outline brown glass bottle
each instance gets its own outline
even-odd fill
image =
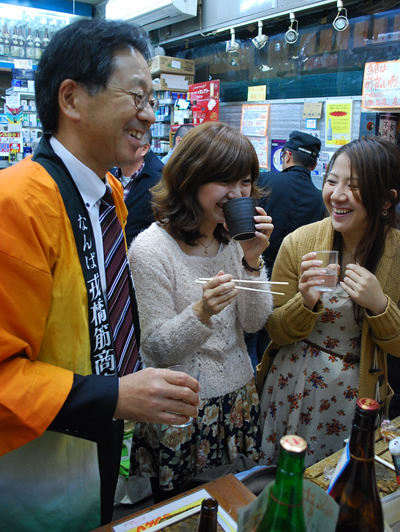
[[[336,480],[331,490],[330,494],[340,506],[335,532],[355,531],[360,532],[384,532],[384,525],[382,508],[376,481],[374,459],[375,431],[379,423],[379,412],[380,406],[378,402],[369,398],[357,399],[356,407],[349,444],[349,461]]]
[[[202,501],[201,511],[198,525],[197,532],[217,532],[217,521],[218,507],[218,503],[215,499],[211,498],[207,498]]]

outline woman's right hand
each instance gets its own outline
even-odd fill
[[[322,261],[315,260],[316,254],[315,252],[310,252],[302,257],[301,268],[301,273],[298,287],[303,299],[303,305],[312,311],[320,297],[321,293],[314,289],[315,286],[323,284],[323,280],[317,277],[318,270],[315,269],[322,265]],[[321,270],[322,275],[325,270]]]
[[[220,271],[216,276],[203,285],[203,294],[202,299],[193,304],[192,308],[196,316],[205,324],[213,315],[217,314],[234,301],[239,291],[232,280],[232,275]]]

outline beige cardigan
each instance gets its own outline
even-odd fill
[[[330,217],[321,221],[299,228],[284,239],[277,257],[271,277],[272,281],[286,281],[290,284],[285,289],[285,296],[276,296],[274,302],[274,310],[266,325],[271,341],[257,370],[257,386],[260,393],[274,353],[279,347],[300,341],[307,337],[313,329],[318,316],[323,313],[323,306],[320,300],[313,312],[309,310],[303,305],[301,293],[297,290],[302,256],[311,251],[331,249],[333,244],[333,230]],[[362,331],[359,387],[358,396],[376,398],[376,391],[379,387],[380,400],[387,406],[393,393],[387,381],[386,352],[400,357],[400,231],[391,228],[387,236],[383,255],[378,265],[375,273],[388,299],[387,307],[381,315],[373,316],[364,311]],[[374,353],[376,349],[377,355],[377,367],[382,369],[376,373],[369,373],[374,366]]]

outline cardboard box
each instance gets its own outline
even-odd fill
[[[195,72],[195,64],[193,60],[184,59],[165,56],[156,56],[150,60],[150,64],[149,65],[152,76],[153,75],[163,72],[170,73],[189,75],[194,76]]]
[[[170,90],[184,92],[188,92],[190,84],[193,84],[194,76],[184,76],[173,74],[166,74],[162,73],[157,79],[153,80],[153,91],[161,91]]]

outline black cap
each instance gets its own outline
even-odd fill
[[[321,144],[320,140],[316,137],[312,135],[298,131],[293,131],[290,135],[288,140],[285,144],[282,150],[283,151],[286,149],[290,149],[308,154],[317,159],[321,148]]]

